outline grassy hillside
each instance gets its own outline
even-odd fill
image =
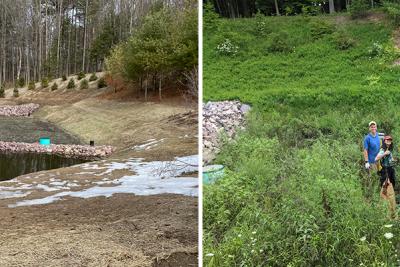
[[[204,186],[204,266],[396,266],[400,259],[399,222],[390,219],[384,202],[379,199],[377,180],[369,179],[362,167],[361,145],[363,137],[368,131],[367,123],[371,120],[378,121],[378,130],[394,135],[395,146],[400,145],[400,89],[400,67],[392,65],[398,56],[392,38],[393,26],[384,20],[374,21],[368,20],[352,21],[344,15],[329,17],[260,17],[252,19],[227,20],[206,18],[206,27],[204,39],[204,100],[238,99],[252,104],[254,108],[249,116],[247,129],[235,141],[225,145],[216,161],[227,167],[226,176],[215,184]],[[216,48],[228,38],[224,48]],[[393,238],[386,238],[387,233],[393,234]],[[228,43],[233,44],[230,50],[226,48]]]
[[[233,20],[219,19],[205,30],[204,43],[204,94],[206,99],[215,99],[238,98],[251,102],[257,101],[258,97],[272,92],[315,91],[356,91],[374,88],[396,89],[399,84],[400,68],[392,68],[389,63],[396,57],[391,38],[393,27],[386,22],[352,21],[345,15],[339,17],[261,17],[250,19],[239,19]],[[217,46],[223,43],[227,38],[233,45],[238,47],[236,55],[225,55],[218,52]],[[354,44],[346,50],[338,48],[347,41]],[[274,52],[274,45],[280,47],[287,51],[279,52]]]

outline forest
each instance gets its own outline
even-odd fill
[[[251,17],[257,13],[262,13],[266,15],[276,16],[283,15],[293,15],[302,14],[315,15],[323,13],[327,13],[331,14],[335,12],[348,11],[355,8],[358,9],[366,9],[381,6],[383,1],[379,0],[301,0],[293,0],[289,1],[281,0],[246,0],[242,1],[234,0],[205,0],[204,3],[213,5],[216,12],[222,16],[231,18],[246,17]],[[392,2],[397,2],[396,0]]]
[[[192,76],[197,64],[197,4],[193,1],[173,0],[175,1],[126,0],[5,0],[0,2],[0,85],[8,87],[15,85],[23,86],[31,81],[41,81],[74,74],[108,70],[129,82],[140,80],[142,85],[143,81],[157,80],[161,89],[161,81],[167,79],[172,72],[175,78],[181,76]],[[114,49],[118,44],[131,46],[129,52],[124,53],[124,58],[129,59],[131,65],[140,66],[143,73],[139,73],[139,69],[130,68],[130,74],[124,69],[115,70],[119,62],[112,61],[122,54],[120,49]],[[180,53],[174,59],[163,57],[163,62],[174,60],[175,67],[166,68],[167,63],[161,64],[153,59],[162,48],[164,55],[177,47],[179,41]],[[159,40],[167,40],[159,34],[168,34],[171,38],[161,45],[169,45],[168,48],[153,45]],[[171,39],[173,35],[174,41],[175,47],[171,48]],[[160,73],[163,68],[162,75],[157,76],[155,69]],[[105,61],[109,56],[108,67]],[[163,25],[163,29],[156,28]]]

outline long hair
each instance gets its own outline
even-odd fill
[[[382,149],[386,151],[388,149],[390,151],[392,151],[394,146],[393,144],[393,140],[392,142],[389,146],[388,148],[387,145],[383,139],[382,148]]]

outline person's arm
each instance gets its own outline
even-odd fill
[[[364,158],[365,168],[368,169],[370,168],[370,165],[368,161],[368,144],[367,137],[365,137],[364,142]]]
[[[367,149],[364,149],[364,158],[366,164],[368,161],[368,153]]]
[[[380,160],[384,155],[385,157],[385,154],[383,150],[384,149],[380,149],[380,150],[375,159],[375,161],[376,161]]]

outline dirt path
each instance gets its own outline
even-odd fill
[[[113,100],[111,96],[104,99],[100,95],[108,93],[110,89],[93,89],[75,92],[42,90],[21,92],[21,98],[0,100],[0,105],[31,102],[43,105],[34,116],[35,118],[53,123],[84,142],[94,140],[97,145],[106,144],[116,146],[118,151],[110,158],[99,162],[24,175],[12,180],[0,183],[0,252],[0,266],[197,266],[197,173],[192,171],[173,173],[168,169],[171,164],[159,161],[173,160],[177,156],[197,155],[197,119],[196,106],[190,107],[173,98],[160,103],[145,103],[133,100]],[[144,158],[140,162],[135,158]]]

